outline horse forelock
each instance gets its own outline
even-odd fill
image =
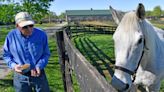
[[[139,31],[140,30],[138,18],[135,12],[133,10],[132,12],[126,13],[122,19],[122,20],[119,25],[118,27],[122,29],[122,31],[126,31],[124,32],[131,31]]]
[[[135,36],[132,35],[135,35],[136,30],[137,31],[141,31],[139,23],[138,18],[136,15],[136,13],[132,11],[133,12],[126,13],[119,24],[116,31],[113,36],[114,39],[120,39],[120,36],[122,40],[123,38],[126,39],[130,39]]]

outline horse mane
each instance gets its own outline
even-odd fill
[[[118,39],[120,35],[121,36],[124,38],[121,38],[126,40],[127,38],[129,42],[130,40],[131,42],[130,38],[131,40],[131,37],[135,37],[134,34],[135,36],[134,32],[137,31],[142,30],[140,28],[140,24],[139,24],[137,16],[135,12],[131,11],[131,12],[126,13],[123,17],[117,28],[117,29],[114,35],[113,36],[114,39],[116,39],[120,40]]]

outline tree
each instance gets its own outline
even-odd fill
[[[164,11],[162,11],[162,16],[164,16]]]
[[[153,10],[153,15],[157,17],[161,16],[162,12],[161,7],[160,6],[156,6]]]
[[[61,13],[59,16],[60,19],[65,19],[66,14],[65,13]]]
[[[6,24],[6,23],[10,23],[14,22],[14,17],[18,9],[19,11],[21,8],[19,5],[15,4],[3,4],[1,5],[0,6],[0,13],[1,11],[0,16],[0,21]]]
[[[23,6],[23,10],[29,12],[31,14],[34,19],[35,20],[39,22],[45,17],[45,15],[49,14],[48,13],[48,9],[51,4],[50,3],[55,0],[19,0],[21,1]]]
[[[17,5],[19,5],[19,7],[22,7],[17,10],[16,9],[16,13],[20,11],[25,11],[30,13],[30,14],[33,18],[35,20],[38,22],[40,22],[45,16],[46,15],[48,14],[48,9],[51,4],[52,1],[55,1],[53,0],[16,0],[18,1],[12,0],[0,0],[0,2],[3,1],[7,1],[8,3],[11,2]]]
[[[57,18],[58,20],[58,17],[55,12],[48,11],[48,13],[44,18],[44,20],[48,21],[50,24],[53,20],[54,22]]]
[[[152,16],[152,11],[146,11],[146,16]]]

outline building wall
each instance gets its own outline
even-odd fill
[[[87,16],[67,16],[67,21],[70,22],[77,21],[75,22],[80,21],[108,21],[106,20],[112,21],[113,19],[112,20],[112,15],[102,15],[98,16],[100,15],[94,16],[96,15],[93,16],[89,15]]]

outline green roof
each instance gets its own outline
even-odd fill
[[[66,10],[66,15],[72,15],[79,16],[84,15],[82,16],[87,15],[111,15],[111,14],[110,10],[94,10],[90,9],[92,10]]]

